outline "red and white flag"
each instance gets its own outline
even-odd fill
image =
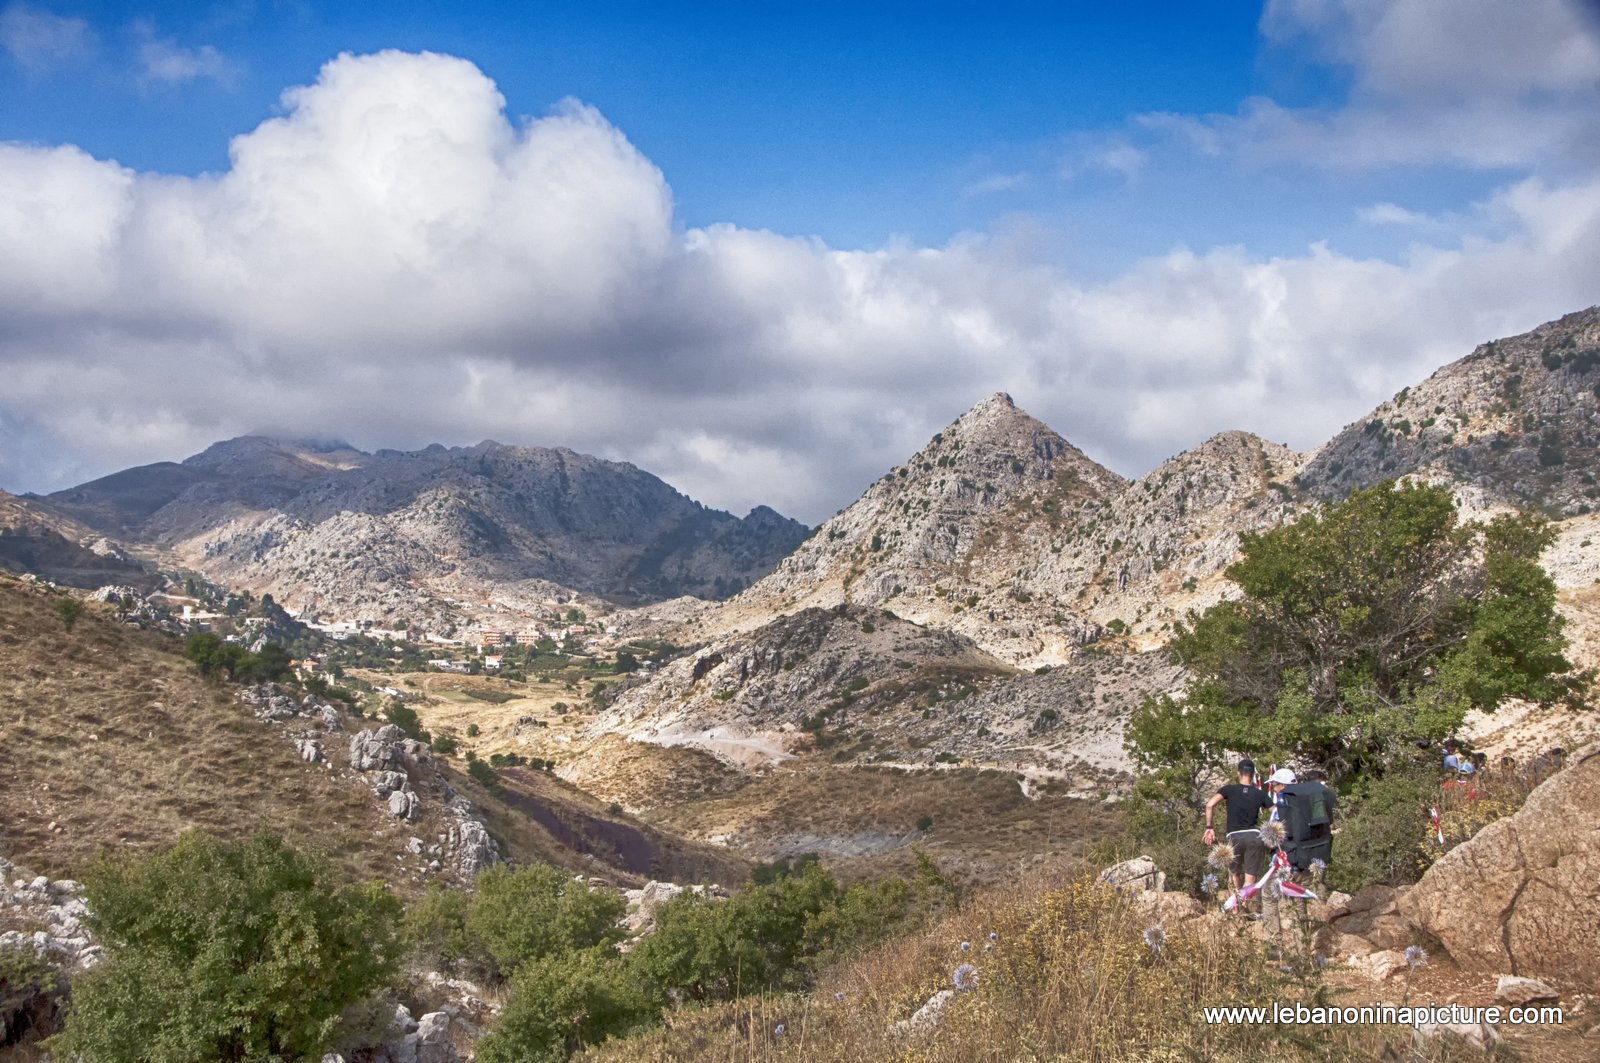
[[[1286,880],[1279,884],[1279,889],[1284,897],[1303,900],[1319,900],[1318,896],[1304,887],[1290,881]]]
[[[1441,846],[1445,846],[1445,837],[1442,830],[1441,816],[1437,807],[1433,806],[1430,810],[1431,816],[1431,824],[1434,829],[1436,840]]]

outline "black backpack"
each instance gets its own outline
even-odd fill
[[[1296,870],[1308,870],[1313,860],[1319,859],[1326,863],[1331,862],[1332,848],[1331,822],[1334,809],[1333,793],[1321,783],[1309,782],[1289,785],[1281,792],[1279,816],[1285,828],[1286,840],[1282,848]]]

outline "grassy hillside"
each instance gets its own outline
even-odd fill
[[[168,846],[185,830],[202,828],[228,838],[273,829],[298,843],[331,851],[350,869],[375,878],[386,872],[394,859],[369,840],[388,825],[371,795],[299,760],[293,747],[252,718],[226,689],[203,681],[170,638],[118,625],[95,604],[69,632],[54,612],[55,594],[0,575],[0,792],[6,793],[6,815],[0,822],[0,853],[37,873],[70,878],[106,849]]]
[[[345,735],[331,735],[325,745],[332,764],[306,765],[280,731],[262,724],[238,701],[236,689],[203,680],[172,638],[125,627],[94,603],[69,632],[54,610],[60,594],[0,574],[0,792],[7,795],[5,815],[0,821],[0,854],[37,873],[73,878],[103,851],[164,847],[192,828],[234,838],[265,830],[278,832],[299,847],[325,850],[354,876],[389,880],[405,893],[421,889],[423,860],[405,852],[407,837],[436,834],[436,798],[422,821],[409,825],[390,816],[362,779],[347,770]],[[652,876],[737,882],[746,876],[745,860],[712,847],[690,843],[611,812],[603,803],[544,773],[515,770],[503,774],[504,795],[493,795],[467,776],[460,762],[441,757],[442,780],[471,799],[505,855],[520,861],[537,859],[630,885]],[[376,724],[347,716],[346,731]]]

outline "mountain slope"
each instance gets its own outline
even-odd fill
[[[1600,497],[1595,477],[1600,465],[1600,307],[1592,307],[1542,325],[1522,335],[1489,342],[1376,408],[1370,415],[1342,430],[1304,469],[1300,482],[1320,497],[1339,497],[1352,489],[1414,472],[1481,493],[1485,502],[1539,509],[1565,515],[1587,512]]]
[[[0,855],[50,877],[77,877],[102,852],[162,847],[193,828],[232,838],[268,829],[298,845],[328,852],[354,877],[384,879],[407,893],[451,872],[426,869],[430,854],[408,843],[413,835],[430,841],[454,822],[443,811],[449,792],[465,793],[506,857],[541,861],[630,883],[648,876],[735,879],[744,873],[740,859],[609,813],[601,803],[547,774],[506,772],[504,798],[489,794],[447,758],[407,755],[407,769],[426,810],[414,823],[396,817],[371,787],[375,775],[353,772],[346,751],[355,733],[378,724],[339,713],[316,721],[268,723],[256,703],[242,704],[240,689],[202,680],[174,639],[118,624],[96,604],[67,632],[53,610],[59,596],[0,574],[0,793],[5,795],[0,823]],[[321,729],[319,761],[307,763],[292,736],[308,723]]]
[[[1039,606],[1020,610],[1017,598],[1006,599],[1016,545],[1039,537],[1042,529],[1074,524],[1089,507],[1126,486],[1123,478],[1092,461],[1055,432],[1015,406],[1009,395],[997,394],[981,402],[935,436],[925,448],[867,489],[860,499],[825,523],[771,574],[703,621],[701,631],[736,630],[763,624],[782,612],[846,603],[883,607],[914,622],[957,631],[1003,659],[1018,660],[1043,655],[1065,656],[1095,633],[1068,609]]]
[[[641,469],[564,450],[513,447],[487,442],[472,447],[362,453],[342,444],[305,444],[254,436],[222,442],[178,465],[165,463],[133,469],[54,494],[41,502],[56,512],[112,534],[163,549],[221,583],[274,594],[297,607],[346,615],[445,617],[445,597],[474,603],[499,590],[537,600],[572,593],[625,602],[655,601],[681,595],[726,596],[758,578],[805,536],[804,527],[762,507],[742,519],[697,504]]]
[[[130,585],[143,590],[154,586],[159,579],[129,557],[117,545],[80,524],[45,509],[31,501],[0,491],[0,570],[35,574],[66,586],[92,588],[110,584]]]

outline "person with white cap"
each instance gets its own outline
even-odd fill
[[[1299,781],[1296,773],[1287,768],[1280,768],[1268,779],[1268,787],[1274,794],[1275,803],[1272,819],[1281,826],[1272,832],[1280,837],[1279,856],[1275,857],[1277,881],[1264,891],[1262,904],[1263,922],[1270,941],[1277,947],[1282,941],[1281,901],[1285,895],[1300,901],[1299,910],[1303,922],[1306,899],[1316,899],[1310,888],[1320,879],[1332,856],[1332,821],[1336,808],[1336,798],[1332,790],[1318,780]]]

